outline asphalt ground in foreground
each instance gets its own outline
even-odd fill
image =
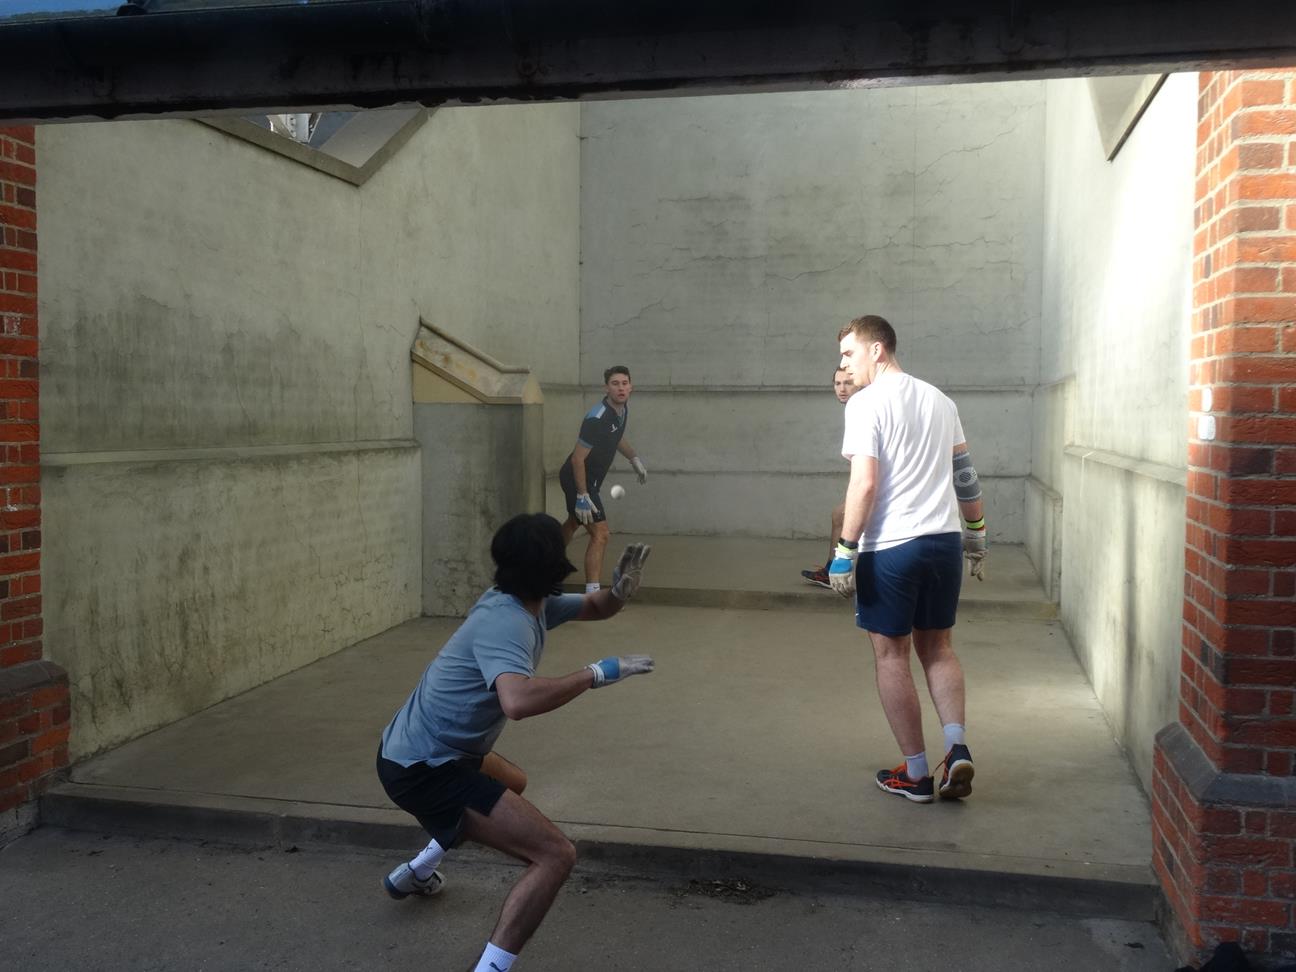
[[[401,858],[380,852],[339,848],[272,850],[245,846],[112,836],[43,828],[0,850],[0,969],[27,972],[48,969],[114,970],[390,969],[460,970],[473,967],[519,866],[477,851],[448,857],[445,889],[437,898],[393,901],[380,890],[381,876]],[[1152,924],[980,907],[781,890],[777,873],[757,884],[717,875],[696,879],[646,878],[581,862],[516,970],[951,970],[1102,970],[1106,972],[1167,972],[1175,967]]]

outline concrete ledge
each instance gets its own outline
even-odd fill
[[[57,684],[66,684],[68,680],[67,672],[54,662],[46,660],[36,660],[15,665],[0,671],[0,699],[8,698],[27,693],[39,688]]]
[[[1147,921],[1154,917],[1157,891],[1149,868],[1135,866],[1074,864],[892,847],[849,845],[723,834],[648,830],[556,821],[577,845],[583,860],[629,873],[689,877],[744,877],[797,890],[898,897],[1056,912],[1081,916]],[[52,788],[41,800],[41,823],[77,830],[281,846],[326,844],[407,851],[422,842],[422,833],[402,811],[69,783]],[[459,861],[494,853],[473,846],[455,853]]]
[[[209,461],[249,461],[342,453],[413,450],[419,448],[416,441],[403,439],[253,446],[186,448],[104,452],[49,453],[42,455],[42,465],[48,467],[106,464],[190,462]]]
[[[1296,778],[1266,776],[1258,774],[1231,774],[1218,771],[1184,726],[1176,722],[1165,727],[1156,734],[1156,745],[1161,748],[1170,764],[1199,804],[1285,810],[1296,809]]]
[[[849,601],[820,588],[807,585],[805,592],[733,590],[654,586],[641,588],[634,601],[640,604],[681,607],[699,607],[735,610],[798,610],[849,614],[852,609]],[[979,599],[965,596],[959,603],[959,618],[963,620],[1055,620],[1058,615],[1058,603],[1038,599],[1006,600]],[[564,590],[569,593],[584,592],[583,584],[564,584]]]
[[[1069,443],[1064,450],[1064,455],[1079,460],[1083,463],[1090,462],[1131,472],[1137,475],[1182,487],[1186,487],[1187,473],[1186,467],[1178,467],[1140,458]]]

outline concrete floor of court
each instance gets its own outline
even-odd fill
[[[1000,548],[987,584],[968,587],[955,641],[968,684],[968,739],[978,770],[970,800],[921,806],[878,791],[874,771],[900,759],[876,697],[871,651],[846,602],[788,573],[813,563],[821,545],[788,541],[733,541],[751,549],[730,575],[730,588],[767,589],[784,597],[775,610],[678,607],[644,598],[607,623],[572,623],[552,633],[540,671],[560,675],[606,654],[644,652],[656,658],[656,672],[586,695],[559,711],[507,726],[497,748],[529,773],[528,798],[575,837],[639,844],[957,868],[996,873],[1089,877],[1151,886],[1148,804],[1058,623],[1031,618],[1045,600],[1020,550]],[[197,807],[227,803],[286,807],[322,818],[406,823],[409,819],[390,806],[373,773],[379,733],[457,622],[453,619],[419,618],[73,768],[73,790],[136,793]],[[656,537],[645,583],[667,588],[699,587],[725,563],[724,542]],[[941,759],[941,731],[915,666],[925,710],[929,756]]]

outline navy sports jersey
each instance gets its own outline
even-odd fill
[[[614,459],[628,420],[628,402],[620,416],[606,398],[592,408],[583,419],[577,442],[591,449],[585,461],[586,483],[592,491],[603,480]],[[572,456],[568,455],[565,465],[570,465]]]

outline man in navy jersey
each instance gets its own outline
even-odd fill
[[[831,591],[831,586],[828,571],[834,557],[837,540],[841,533],[845,505],[844,501],[832,510],[830,519],[829,552],[827,559],[822,567],[801,571],[801,576],[809,582]],[[849,372],[845,369],[839,367],[834,374],[833,391],[840,404],[845,405],[854,393],[859,390],[854,384]]]
[[[603,559],[610,534],[599,489],[618,451],[629,460],[641,484],[646,483],[647,469],[624,436],[628,418],[628,400],[632,392],[630,372],[626,366],[618,365],[605,370],[605,397],[584,416],[575,446],[561,468],[559,480],[565,496],[568,516],[562,527],[564,541],[569,543],[579,526],[584,526],[590,537],[584,559],[587,594],[599,590]]]

